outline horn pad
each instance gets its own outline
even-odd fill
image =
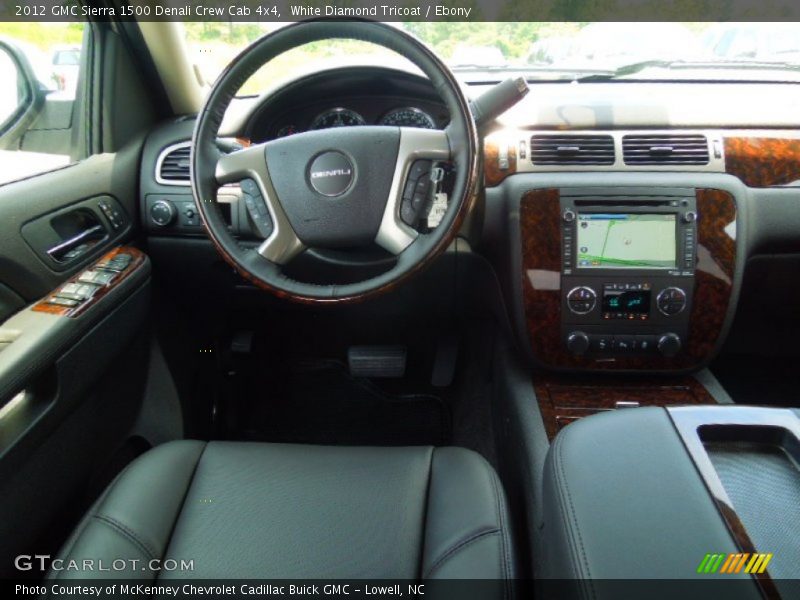
[[[309,247],[335,248],[363,246],[375,241],[390,191],[397,158],[400,138],[399,127],[359,126],[350,128],[330,129],[297,134],[267,143],[265,152],[269,173],[280,202],[298,238]]]

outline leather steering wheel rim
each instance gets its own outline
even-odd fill
[[[197,119],[192,142],[191,179],[193,197],[210,238],[221,255],[246,279],[277,296],[304,303],[352,302],[372,297],[387,291],[427,265],[449,245],[475,201],[478,177],[478,134],[467,100],[455,78],[445,64],[420,41],[395,27],[371,21],[312,20],[295,23],[258,39],[239,54],[215,82]],[[287,51],[307,43],[328,39],[351,39],[374,43],[399,53],[421,69],[433,84],[450,113],[450,123],[444,131],[403,128],[371,127],[342,128],[294,134],[291,147],[279,140],[256,145],[225,156],[219,152],[216,141],[225,110],[244,82],[263,65]],[[396,144],[398,157],[390,170],[392,179],[385,205],[381,207],[380,222],[374,241],[396,255],[396,264],[387,271],[364,281],[341,285],[321,285],[294,280],[284,274],[279,265],[307,247],[294,230],[283,202],[275,190],[268,166],[270,160],[276,161],[289,151],[305,152],[312,158],[326,152],[338,152],[341,145],[369,157],[371,148],[386,147],[389,154]],[[412,231],[399,220],[402,187],[411,164],[417,159],[448,160],[455,165],[454,182],[447,209],[440,223],[432,232],[423,234]],[[216,200],[216,192],[223,184],[246,179],[255,180],[273,221],[274,231],[258,249],[239,243],[229,231]],[[377,170],[374,163],[363,168],[355,162],[353,180],[367,179]],[[362,152],[359,145],[375,143]],[[353,152],[342,150],[344,156],[352,158]],[[302,169],[309,169],[301,154]],[[283,169],[272,169],[279,178]]]

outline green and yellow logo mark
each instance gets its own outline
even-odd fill
[[[743,572],[751,574],[760,574],[765,572],[768,564],[773,557],[773,553],[733,553],[731,554],[706,554],[697,568],[697,573],[708,574],[713,574],[717,573],[726,574],[733,574]]]

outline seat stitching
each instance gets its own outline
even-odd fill
[[[95,514],[92,518],[104,523],[105,523],[132,542],[151,559],[155,558],[155,553],[153,552],[145,541],[139,538],[135,531],[134,531],[115,519],[106,515],[99,514]]]
[[[495,499],[495,507],[501,534],[501,548],[502,546],[501,570],[504,574],[506,582],[504,586],[504,597],[508,598],[508,581],[510,578],[510,564],[509,549],[506,540],[505,513],[504,508],[498,487],[498,478],[491,466],[484,459],[484,465],[491,482]]]
[[[430,493],[432,485],[434,454],[436,450],[434,447],[430,447],[429,454],[429,461],[427,483],[423,518],[422,523],[423,532],[422,539],[423,540],[419,563],[419,570],[418,574],[421,579],[423,573],[425,558],[425,549],[427,545],[428,517],[430,506]]]
[[[67,541],[68,546],[61,549],[59,556],[69,557],[91,522],[93,515],[91,511],[98,509],[108,497],[119,481],[136,461],[132,461],[118,474],[107,488],[93,504],[89,512],[81,521],[76,529]],[[52,581],[59,580],[61,572],[57,571],[52,577]]]
[[[178,522],[183,512],[188,495],[194,482],[197,471],[207,449],[211,442],[205,442],[194,467],[190,478],[187,483],[183,498],[169,534],[164,545],[164,553],[160,558],[164,558],[168,550]],[[159,580],[159,574],[157,574],[155,579]]]
[[[557,489],[559,490],[563,487],[568,505],[567,518],[563,520],[567,526],[568,530],[573,531],[577,539],[581,557],[583,561],[592,597],[596,597],[596,593],[594,587],[591,577],[591,573],[582,538],[578,524],[577,517],[563,464],[562,445],[563,436],[557,437],[554,444],[554,453],[557,467],[557,471],[560,475]]]
[[[488,536],[500,533],[500,529],[494,529],[481,531],[474,534],[452,546],[446,551],[434,562],[429,570],[423,575],[423,579],[429,578],[445,562],[459,551],[477,541]]]

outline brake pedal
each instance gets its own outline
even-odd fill
[[[361,378],[400,378],[405,375],[407,355],[406,347],[402,346],[352,346],[347,351],[349,372],[351,376]]]

